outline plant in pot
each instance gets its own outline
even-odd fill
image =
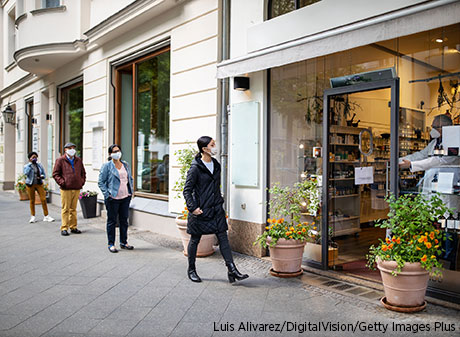
[[[51,203],[51,191],[49,185],[49,183],[44,183],[44,189],[46,193],[46,199],[47,203]]]
[[[269,190],[270,198],[269,204],[270,218],[264,232],[256,240],[253,244],[259,244],[264,248],[269,247],[272,264],[271,275],[286,277],[299,275],[302,273],[301,266],[304,249],[306,242],[311,240],[311,231],[314,224],[307,222],[301,222],[302,210],[303,204],[308,206],[309,196],[312,191],[312,187],[315,183],[316,178],[312,177],[308,177],[302,181],[296,183],[292,186],[281,187],[279,183],[275,183]]]
[[[179,179],[175,182],[174,189],[176,192],[175,198],[180,199],[182,195],[185,184],[187,173],[196,154],[196,152],[193,148],[189,147],[188,148],[182,149],[175,152],[178,162],[181,166]],[[185,207],[181,215],[177,216],[175,221],[182,240],[184,250],[183,252],[187,257],[187,250],[190,239],[190,236],[187,232],[187,222],[189,210]],[[210,234],[206,235],[203,235],[197,248],[197,257],[203,257],[214,254],[214,246],[216,239],[215,234]]]
[[[25,184],[26,179],[26,175],[22,174],[19,174],[17,178],[17,180],[15,184],[15,188],[18,192],[19,193],[20,201],[29,200],[29,197],[26,190],[26,182]]]
[[[422,310],[426,304],[424,299],[430,273],[436,276],[441,274],[442,265],[438,258],[442,251],[441,247],[445,237],[444,231],[440,230],[437,221],[444,215],[453,212],[444,203],[438,194],[430,195],[416,194],[418,195],[402,195],[397,198],[392,194],[388,199],[390,210],[387,219],[378,222],[375,226],[391,230],[391,235],[387,237],[376,246],[371,246],[367,256],[369,268],[374,269],[376,265],[380,272],[386,296],[381,301],[388,309],[400,311],[415,311]]]
[[[321,233],[320,217],[317,217],[313,223],[312,222],[312,227],[310,232],[310,236],[312,240],[307,242],[305,247],[304,256],[306,259],[311,260],[318,262],[322,262],[322,254],[321,243],[322,237]],[[333,231],[332,227],[329,227],[328,246],[328,266],[334,266],[338,259],[338,247],[337,243],[331,240],[332,235]],[[318,222],[318,225],[315,223]]]
[[[84,218],[91,218],[96,217],[97,211],[97,194],[99,194],[95,191],[91,191],[87,190],[88,191],[82,191],[79,196],[80,204]]]

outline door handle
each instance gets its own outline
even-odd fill
[[[359,150],[362,155],[367,156],[371,155],[373,151],[373,139],[372,132],[368,129],[363,129],[359,134]],[[362,149],[362,136],[365,132],[369,133],[370,140],[369,151],[365,153]]]

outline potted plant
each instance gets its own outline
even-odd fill
[[[26,175],[22,174],[19,174],[15,185],[15,189],[18,191],[20,199],[20,201],[29,200],[29,197],[26,190],[26,186],[25,182],[26,178]]]
[[[84,191],[80,192],[79,198],[84,218],[91,218],[96,217],[97,203],[97,194],[99,194],[95,191],[91,191],[87,190],[88,191]]]
[[[44,183],[44,189],[46,193],[46,199],[47,203],[51,203],[51,192],[49,186],[49,184],[48,183]]]
[[[187,173],[196,154],[196,152],[193,148],[189,147],[188,148],[176,151],[175,155],[177,158],[178,162],[181,166],[180,171],[180,177],[175,183],[174,189],[177,193],[175,198],[181,198],[185,184]],[[180,216],[179,214],[175,219],[176,225],[180,234],[184,249],[183,252],[187,257],[187,252],[190,236],[186,231],[187,229],[188,210],[186,207]],[[208,234],[202,236],[199,244],[197,248],[197,257],[203,257],[214,254],[214,246],[216,238],[214,234]]]
[[[310,201],[310,197],[313,192],[313,188],[317,183],[317,177],[308,177],[302,181],[297,183],[292,186],[281,187],[279,183],[275,183],[273,187],[269,189],[270,199],[269,203],[270,217],[267,221],[267,225],[263,234],[258,237],[253,244],[259,244],[264,248],[269,247],[271,262],[272,260],[272,275],[284,277],[295,276],[302,274],[301,266],[305,243],[311,239],[311,232],[313,225],[307,222],[301,222],[302,209],[303,205],[307,207],[316,201]]]
[[[452,212],[443,202],[438,194],[430,195],[416,194],[418,195],[402,195],[397,198],[393,195],[388,198],[390,210],[388,214],[388,219],[378,222],[375,226],[391,230],[391,235],[384,240],[380,239],[379,246],[370,246],[370,251],[367,256],[368,266],[374,270],[376,265],[380,271],[384,287],[385,297],[381,302],[389,309],[403,311],[413,311],[422,310],[425,306],[425,294],[430,273],[438,277],[441,273],[442,265],[438,258],[442,251],[441,246],[446,234],[438,228],[437,221],[444,215]]]

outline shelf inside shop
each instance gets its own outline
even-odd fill
[[[335,196],[331,196],[331,199],[345,198],[350,197],[358,197],[361,195],[359,194],[351,194],[347,195],[343,195]]]

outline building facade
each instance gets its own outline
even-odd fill
[[[220,9],[218,0],[181,1],[129,0],[116,1],[104,0],[93,1],[85,0],[60,1],[8,0],[1,3],[2,17],[2,69],[0,98],[2,111],[8,106],[16,113],[12,124],[2,120],[0,139],[0,181],[3,189],[12,189],[16,178],[21,173],[29,151],[37,151],[49,177],[56,158],[62,154],[64,144],[69,141],[77,145],[78,155],[82,157],[87,173],[87,182],[83,189],[98,191],[97,182],[100,167],[108,159],[107,147],[116,142],[122,147],[123,157],[132,166],[136,187],[131,223],[159,233],[178,236],[174,223],[174,215],[184,209],[183,201],[172,189],[180,171],[173,153],[194,143],[203,134],[215,137],[218,129],[219,88],[215,73],[219,55],[219,21]],[[60,204],[59,190],[53,179],[49,179],[53,203]]]
[[[256,255],[266,253],[251,244],[264,228],[268,213],[264,205],[269,198],[266,189],[278,183],[286,187],[311,176],[317,177],[322,185],[321,231],[330,235],[322,237],[322,258],[319,262],[304,260],[306,264],[380,282],[378,274],[368,271],[365,265],[369,246],[386,236],[374,223],[387,216],[389,208],[384,198],[389,194],[428,192],[440,172],[450,172],[455,180],[460,178],[458,158],[448,167],[435,167],[417,172],[397,168],[403,157],[421,151],[431,142],[429,133],[436,115],[446,115],[459,125],[460,23],[460,1],[387,1],[378,3],[373,1],[300,0],[242,1],[231,1],[230,24],[230,58],[218,63],[218,78],[230,80],[229,105],[229,191],[232,244],[241,251]],[[430,280],[431,294],[459,302],[460,298],[458,240],[459,230],[451,230],[448,251],[455,252],[441,256],[445,267],[443,280]],[[237,77],[249,78],[249,89],[242,91],[232,89]],[[443,195],[443,200],[458,213],[460,203],[458,196]],[[328,262],[328,247],[331,240],[338,246],[338,257]],[[319,220],[305,210],[304,221]],[[241,130],[251,130],[251,137],[241,138]],[[239,152],[243,148],[247,158]],[[243,169],[245,177],[239,177]]]

